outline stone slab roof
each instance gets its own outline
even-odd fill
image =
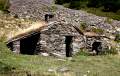
[[[70,33],[67,31],[67,27],[70,28],[71,25],[76,30],[76,32],[78,32],[78,34],[77,35],[80,34],[83,35],[83,32],[77,28],[77,27],[73,26],[71,24],[68,24],[63,22],[58,22],[58,21],[50,22],[50,23],[45,23],[45,22],[37,22],[37,23],[32,24],[32,26],[29,27],[30,28],[24,29],[24,30],[17,31],[14,35],[12,35],[12,37],[9,38],[9,39],[7,40],[7,43],[13,42],[13,41],[19,40],[19,39],[23,39],[34,34],[33,34],[40,33],[41,31],[46,31],[46,28],[48,31],[50,31],[50,29],[53,29],[53,28],[51,28],[53,25],[59,25],[59,24],[65,25],[66,28],[66,31],[61,31],[65,33]],[[57,28],[57,27],[54,27]],[[57,29],[54,29],[57,30]],[[67,26],[67,25],[69,25]],[[50,28],[50,29],[49,29]],[[58,28],[59,29],[59,28]],[[62,30],[62,29],[61,29]],[[72,35],[72,34],[71,34]]]
[[[11,36],[7,41],[7,43],[17,40],[25,38],[32,35],[32,34],[36,34],[37,33],[45,27],[46,27],[46,23],[44,22],[36,22],[32,24],[29,28],[20,30],[18,31],[15,32],[17,33],[13,33],[15,34]]]

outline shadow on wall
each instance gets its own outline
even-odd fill
[[[36,51],[36,47],[38,42],[40,38],[40,33],[32,35],[31,35],[23,39],[9,43],[7,46],[9,47],[7,48],[11,48],[9,49],[16,53],[24,54],[29,55],[34,55]]]
[[[20,40],[20,53],[22,54],[26,54],[31,55],[35,54],[36,47],[39,39],[40,38],[40,34],[35,34],[37,35],[31,35],[31,36],[24,39]]]

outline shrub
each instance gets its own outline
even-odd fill
[[[87,27],[86,23],[82,23],[81,22],[80,27],[81,30],[85,30]]]
[[[0,0],[0,10],[2,10],[6,11],[8,9],[9,5],[9,0]]]
[[[108,18],[104,21],[110,24],[112,23],[113,19]]]
[[[120,42],[120,34],[116,34],[115,42],[116,40],[116,42]]]
[[[75,54],[78,55],[88,56],[89,54],[88,50],[86,49],[81,48],[79,52],[80,53]]]
[[[51,12],[55,12],[57,9],[57,7],[53,5],[52,5],[50,9],[51,9]]]
[[[71,3],[67,3],[63,4],[64,7],[69,8],[70,4]]]
[[[92,28],[92,31],[98,33],[99,34],[101,34],[105,31],[103,29],[97,28]]]
[[[72,1],[71,3],[70,1],[70,5],[69,8],[76,9],[80,9],[81,7],[81,3],[78,1]]]

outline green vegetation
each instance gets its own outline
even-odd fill
[[[2,10],[6,11],[8,9],[9,5],[9,0],[0,0],[0,10]]]
[[[98,8],[99,7],[103,7],[103,9],[102,10],[107,12],[112,11],[112,12],[116,12],[120,9],[119,4],[120,6],[120,0],[104,0],[106,1],[102,0],[56,0],[57,1],[55,3],[59,4],[70,3],[70,6],[68,7],[72,8],[76,8],[74,9],[79,8],[83,7],[81,8],[88,7],[93,7]]]
[[[88,12],[88,13],[92,13],[98,16],[107,17],[110,19],[111,18],[116,20],[120,20],[120,13],[119,15],[120,11],[119,13],[109,12],[105,12],[100,9],[102,8],[92,8],[94,7],[88,8],[87,7],[85,8],[80,9]]]
[[[92,28],[92,31],[99,34],[103,34],[104,30],[99,28]]]
[[[85,31],[87,27],[86,23],[81,23],[80,25],[80,29],[83,31]]]
[[[90,13],[97,14],[95,15],[101,16],[108,17],[113,19],[120,20],[120,5],[119,7],[120,3],[120,0],[104,0],[106,1],[102,0],[56,0],[56,4],[60,4],[65,6],[66,7],[74,9],[81,9],[86,11]]]
[[[116,42],[120,42],[120,34],[116,34],[115,42],[116,40]]]
[[[113,47],[109,50],[105,49],[107,50],[103,53],[106,54],[114,54],[112,55],[118,54],[118,51]]]
[[[11,53],[9,49],[7,49],[5,44],[4,43],[0,43],[0,76],[26,76],[27,74],[31,74],[31,76],[78,76],[76,75],[81,76],[87,75],[90,76],[119,76],[120,74],[120,56],[118,55],[110,55],[94,56],[90,56],[82,54],[74,56],[72,60],[70,60],[66,58],[62,60],[58,60],[58,58],[50,57],[46,57],[34,55],[35,56],[25,55],[18,55]],[[60,68],[62,67],[67,67],[70,71],[64,73],[57,70],[55,70]],[[48,72],[49,69],[56,69],[52,72]]]
[[[53,5],[52,5],[50,9],[52,11],[50,12],[55,12],[57,9],[57,7]]]

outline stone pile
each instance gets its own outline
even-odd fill
[[[66,22],[71,23],[74,25],[80,26],[81,23],[86,23],[87,26],[95,26],[95,27],[103,29],[107,31],[108,33],[110,30],[113,31],[115,30],[114,27],[120,27],[120,21],[114,20],[110,21],[112,22],[110,23],[106,20],[109,20],[105,17],[101,17],[88,13],[84,11],[78,10],[74,10],[66,8],[64,8],[64,7],[59,9],[59,6],[58,9],[56,12],[56,17],[58,20],[62,20]]]
[[[42,20],[44,19],[44,15],[47,13],[54,13],[56,18],[56,20],[68,22],[66,23],[72,23],[74,25],[80,26],[81,23],[85,23],[89,26],[94,26],[98,28],[103,29],[108,32],[110,31],[110,33],[113,32],[114,34],[115,27],[120,28],[120,21],[109,19],[105,17],[100,17],[86,12],[81,10],[77,10],[69,9],[59,5],[55,5],[54,3],[55,8],[53,9],[51,9],[51,5],[52,6],[54,1],[52,0],[10,0],[11,6],[10,5],[9,11],[10,11],[12,15],[18,15],[18,17],[29,18],[38,19],[42,19]],[[55,10],[54,11],[54,12],[51,11]]]
[[[21,17],[25,18],[23,17],[28,18],[37,18],[39,19],[43,18],[43,17],[46,11],[47,12],[50,10],[48,8],[51,6],[52,2],[52,0],[10,0],[10,5],[11,5],[9,9],[9,11],[10,11],[12,15],[18,15],[16,16]]]

